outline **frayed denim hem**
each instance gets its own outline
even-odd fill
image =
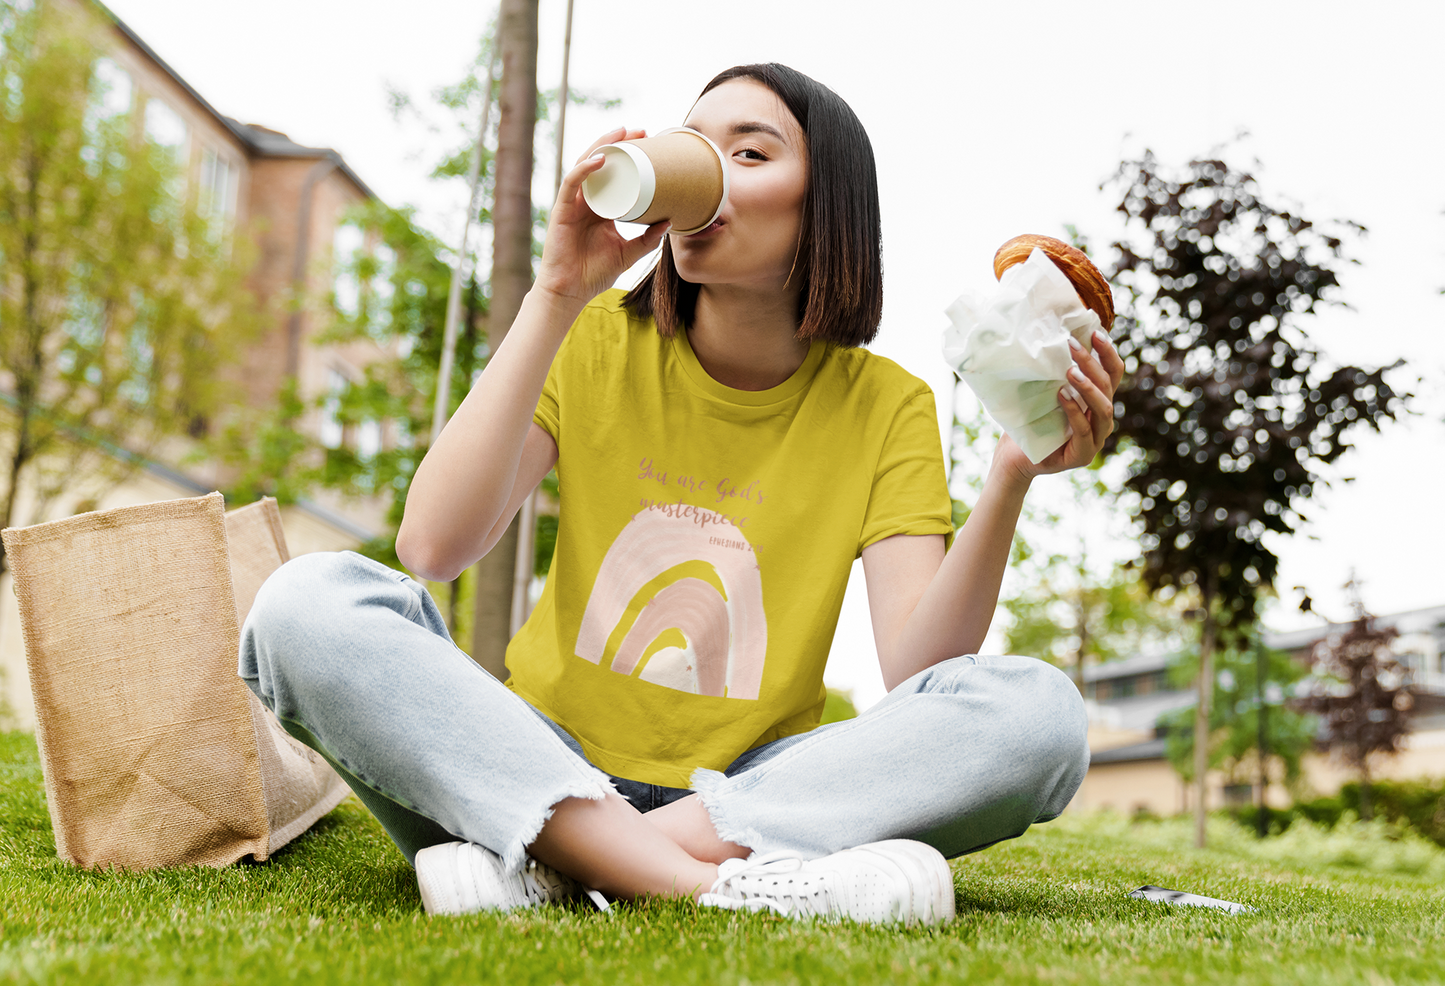
[[[527,847],[536,840],[542,829],[554,814],[556,805],[569,798],[579,798],[591,801],[600,801],[616,790],[609,777],[600,771],[589,768],[588,777],[565,784],[557,791],[542,799],[543,808],[522,824],[522,830],[518,837],[510,841],[499,853],[508,876],[520,873],[528,859]]]
[[[721,797],[720,787],[730,780],[724,773],[704,768],[697,768],[690,777],[690,786],[698,795],[720,839],[751,849],[755,854],[770,852],[783,847],[766,845],[762,836],[756,829],[736,826],[730,821],[726,812],[719,802]]]

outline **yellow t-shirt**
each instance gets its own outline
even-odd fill
[[[621,291],[610,291],[592,302],[577,319],[552,366],[533,419],[557,441],[561,501],[556,551],[540,603],[506,652],[512,688],[578,739],[592,763],[615,776],[683,788],[696,767],[722,770],[746,749],[817,726],[824,703],[823,673],[852,564],[866,545],[895,534],[952,534],[950,506],[932,390],[891,361],[863,350],[814,342],[802,366],[780,386],[756,393],[728,388],[705,374],[681,330],[671,341],[660,336],[653,321],[633,318],[621,306]]]

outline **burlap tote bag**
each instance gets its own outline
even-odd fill
[[[239,627],[265,577],[288,558],[275,501],[263,501],[226,514],[218,494],[115,509],[2,532],[13,572],[36,709],[36,730],[58,855],[78,865],[139,869],[200,864],[222,867],[248,854],[262,861],[331,809],[348,790],[326,761],[290,737],[236,676]]]

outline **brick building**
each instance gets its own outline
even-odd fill
[[[335,283],[335,252],[361,247],[353,241],[354,228],[339,225],[348,209],[375,197],[365,183],[334,149],[307,146],[263,125],[243,123],[218,111],[125,24],[91,0],[44,0],[81,17],[99,18],[105,55],[95,69],[108,88],[103,112],[128,113],[151,140],[174,151],[183,173],[186,193],[231,236],[252,238],[257,250],[250,286],[268,315],[269,326],[240,369],[248,403],[257,408],[271,406],[288,377],[295,376],[301,397],[309,402],[359,377],[384,351],[371,340],[321,346],[314,339],[330,323],[330,296],[345,294],[346,285]],[[386,504],[379,498],[349,498],[325,493],[282,509],[286,535],[293,554],[354,547],[381,532]],[[178,462],[152,466],[95,497],[83,489],[52,504],[44,518],[35,518],[22,493],[16,522],[26,523],[92,509],[197,495],[227,484],[214,464],[182,465]],[[34,721],[16,604],[7,574],[0,588],[0,718],[28,728]],[[382,423],[345,433],[323,410],[312,409],[299,425],[327,445],[379,446],[386,439]]]

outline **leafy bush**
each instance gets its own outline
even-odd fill
[[[1295,817],[1287,829],[1273,838],[1261,840],[1225,812],[1213,813],[1208,821],[1208,844],[1213,851],[1250,861],[1310,870],[1328,867],[1383,874],[1445,879],[1445,850],[1406,827],[1378,817],[1370,822],[1361,822],[1352,811],[1345,810],[1332,827],[1315,823],[1303,817]],[[1087,815],[1067,814],[1060,819],[1069,829],[1083,833],[1119,837],[1139,846],[1182,851],[1192,845],[1194,820],[1183,815],[1161,820],[1127,819],[1106,811]]]
[[[1407,829],[1445,848],[1445,779],[1437,780],[1381,781],[1371,784],[1371,800],[1374,815],[1391,826]],[[1295,821],[1302,820],[1319,827],[1333,828],[1348,816],[1358,818],[1361,804],[1359,783],[1350,783],[1343,786],[1338,795],[1297,803],[1288,809],[1268,809],[1268,829],[1275,834],[1289,830]],[[1250,805],[1231,812],[1234,818],[1247,828],[1255,828],[1258,808]]]

